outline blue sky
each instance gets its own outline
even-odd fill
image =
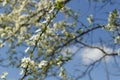
[[[98,3],[94,3],[96,2],[89,3],[88,0],[71,0],[71,2],[66,5],[68,6],[73,9],[73,10],[77,12],[79,9],[80,11],[80,16],[79,20],[86,24],[87,26],[89,25],[87,20],[87,16],[92,15],[94,16],[92,17],[98,21],[94,23],[101,23],[106,24],[107,22],[108,12],[109,12],[116,8],[119,8],[120,3],[120,1],[118,0],[115,1],[119,2],[118,4],[112,5],[107,4],[102,8],[98,7],[104,5],[104,4],[100,2]],[[72,75],[75,74],[77,74],[73,76],[79,75],[81,73],[78,71],[76,71],[76,69],[81,70],[81,69],[84,70],[84,69],[85,68],[81,67],[81,63],[85,63],[82,58],[81,55],[83,52],[83,50],[79,50],[81,51],[78,51],[74,57],[73,57],[71,61],[67,62],[64,66],[66,67],[68,73]],[[90,34],[89,36],[85,36],[84,38],[89,40],[90,42],[91,40],[91,39],[90,37],[94,37],[92,39],[93,39],[91,43],[95,44],[93,45],[98,45],[99,43],[99,39],[101,39],[105,41],[110,40],[111,38],[109,37],[110,35],[111,34],[106,31],[101,30],[103,31],[101,31],[100,29],[91,33]],[[102,61],[94,70],[93,68],[92,74],[93,80],[107,80],[106,78],[106,74],[104,61]],[[16,80],[20,77],[19,72],[20,71],[15,68],[6,68],[0,67],[0,74],[5,71],[7,71],[9,73],[7,77],[7,80]],[[116,73],[117,70],[116,69],[112,58],[110,58],[107,63],[108,69],[110,70],[110,74],[112,72]],[[110,75],[110,80],[119,80],[120,77],[118,76],[114,76]],[[81,80],[89,80],[87,74],[85,77],[78,79]],[[58,80],[55,78],[47,78],[49,79],[45,79],[48,80]],[[3,54],[6,50],[6,48],[2,49],[1,50]],[[108,48],[109,48],[108,43],[103,45]],[[62,19],[62,18],[58,16],[58,20]],[[69,48],[72,49],[73,49],[74,46],[74,45]],[[97,6],[96,10],[95,11],[95,6]],[[113,42],[109,43],[112,44],[112,43]],[[75,51],[76,49],[76,48],[74,49]],[[93,53],[95,53],[94,50]],[[99,56],[98,54],[97,58]],[[103,19],[105,20],[100,20]],[[107,42],[103,42],[105,43]],[[79,27],[79,24],[78,25]]]
[[[110,0],[106,0],[106,1],[103,5],[103,3],[99,2],[98,3],[94,2],[89,3],[88,0],[72,0],[68,5],[69,6],[75,11],[80,10],[80,16],[79,20],[86,24],[87,25],[89,25],[87,20],[86,17],[90,15],[93,15],[93,18],[96,20],[95,23],[99,23],[106,24],[107,22],[107,20],[109,12],[113,11],[114,9],[118,9],[120,4],[120,1],[118,0],[116,0],[117,4],[111,4],[111,6],[108,2],[107,4],[107,1],[110,1]],[[111,40],[113,38],[110,38],[111,34],[107,31],[99,29],[100,30],[93,31],[90,35],[86,36],[85,35],[85,39],[90,39],[89,41],[91,41],[90,36],[91,37],[93,37],[92,40],[93,38],[92,42],[94,45],[98,45],[99,43],[99,39],[103,40],[103,44],[106,48],[107,52],[112,51],[113,44]],[[76,55],[74,56],[72,61],[68,62],[65,66],[66,66],[67,70],[69,73],[79,75],[80,73],[76,70],[83,70],[84,68],[80,67],[81,63],[85,63],[80,56],[83,52],[83,50],[79,50],[81,51],[78,51]],[[101,61],[101,63],[93,69],[92,74],[91,74],[93,78],[93,80],[108,80],[106,76],[107,76],[107,75],[105,67],[105,62],[103,61]],[[120,73],[116,70],[120,70],[115,68],[116,64],[115,66],[114,60],[111,56],[106,62],[107,66],[108,71],[109,69],[110,75],[109,73],[110,80],[119,80],[120,77],[118,76],[112,75],[112,73],[117,73],[115,74],[119,73],[118,74]],[[97,57],[98,59],[100,55],[99,55],[95,53],[99,53],[92,50],[87,51],[94,54],[90,54],[94,57],[92,58]],[[89,80],[88,76],[85,76],[85,77],[78,79],[81,80]],[[115,1],[111,0],[113,3]],[[105,6],[103,7],[101,9],[101,6]],[[117,46],[116,50],[118,48]],[[73,47],[72,50],[74,50]],[[93,55],[98,55],[96,56]],[[96,6],[96,10],[95,8]],[[117,57],[119,58],[119,56]],[[117,60],[119,61],[119,59]],[[90,1],[92,0],[89,0]],[[109,41],[111,42],[108,42]],[[74,71],[75,70],[77,71]]]

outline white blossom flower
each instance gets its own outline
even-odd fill
[[[1,79],[5,79],[8,74],[8,72],[3,72],[1,76],[0,77]]]
[[[30,40],[37,40],[39,38],[39,34],[33,34],[35,35],[31,36]]]
[[[3,33],[4,31],[4,29],[2,28],[0,28],[0,33]]]
[[[27,53],[29,51],[30,47],[28,47],[25,49],[25,53]]]
[[[60,77],[64,76],[64,70],[66,70],[62,67],[61,66],[59,75]]]
[[[29,64],[29,67],[33,67],[35,64],[35,62],[28,57],[26,57],[28,58],[24,57],[21,62],[22,62],[21,67],[26,68]]]
[[[24,69],[21,69],[20,71],[20,75],[22,75],[24,73]]]
[[[60,71],[59,76],[62,77],[63,75],[62,71],[61,73]]]
[[[118,55],[120,55],[120,47],[118,50]]]
[[[93,15],[90,15],[90,17],[89,15],[87,19],[90,24],[94,23],[93,22]]]
[[[51,49],[47,49],[46,53],[47,52],[50,53],[54,51]]]
[[[37,33],[41,31],[41,28],[40,28],[36,30],[35,33]]]
[[[31,60],[30,59],[29,57],[26,58],[25,56],[22,60],[22,64],[23,62],[27,63]]]
[[[4,7],[8,2],[8,0],[4,0],[3,5]]]
[[[54,9],[55,7],[53,5],[52,9],[47,13],[51,13]]]
[[[5,45],[5,43],[0,43],[0,48],[3,48]]]
[[[2,33],[1,36],[1,38],[3,38],[7,36],[7,34],[6,33]]]
[[[19,18],[19,20],[23,20],[29,17],[29,15],[25,14],[23,16],[22,14]]]
[[[60,65],[64,62],[60,61],[56,63],[58,64],[56,65],[60,66],[62,66]]]
[[[120,36],[116,36],[114,40],[114,42],[115,44],[119,42],[120,40]]]
[[[107,24],[106,26],[106,30],[107,29],[110,31],[114,31],[115,27],[113,24]]]
[[[21,68],[22,68],[20,72],[20,76],[21,75],[24,73],[26,67],[28,70],[32,70],[34,73],[36,71],[36,67],[35,62],[28,57],[26,57],[28,58],[24,57],[21,62],[23,62],[21,64]]]
[[[40,62],[41,63],[37,65],[39,66],[37,67],[42,68],[48,65],[48,61],[43,60]]]

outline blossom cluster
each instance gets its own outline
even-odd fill
[[[119,22],[120,19],[120,15],[118,11],[119,10],[114,9],[116,10],[113,10],[113,11],[109,13],[108,20],[108,24],[106,25],[106,29],[109,31],[113,32],[114,43],[117,44],[120,42],[120,37],[119,33],[120,31],[120,27],[119,29],[120,25],[119,26],[120,20]]]
[[[114,11],[110,12],[108,19],[108,23],[106,27],[108,30],[113,31],[114,31],[117,26],[116,25],[116,20],[119,16],[119,14],[117,10],[115,9]]]
[[[32,71],[33,73],[37,71],[37,69],[47,68],[45,67],[48,65],[48,61],[44,60],[43,60],[38,63],[30,59],[30,57],[24,57],[23,59],[22,57],[21,64],[21,68],[22,68],[20,73],[21,75],[25,73],[26,70],[26,73],[28,69]],[[28,70],[28,72],[29,72],[29,71]]]
[[[56,55],[61,50],[56,48],[60,47],[64,45],[67,46],[66,42],[67,43],[70,40],[76,37],[75,29],[76,29],[76,19],[78,15],[73,12],[70,8],[65,5],[69,0],[60,0],[62,1],[54,0],[17,0],[19,1],[13,0],[5,0],[1,2],[0,1],[0,6],[5,9],[3,10],[5,11],[0,14],[0,25],[1,23],[0,32],[0,48],[4,47],[5,46],[9,47],[8,51],[12,56],[9,57],[9,63],[12,64],[14,60],[15,62],[16,60],[15,66],[20,64],[19,63],[21,60],[20,67],[21,68],[22,68],[20,73],[23,75],[24,74],[27,72],[27,74],[32,73],[33,73],[37,75],[40,75],[36,73],[39,72],[45,68],[49,65],[48,69],[49,68],[51,68],[53,64],[59,66],[64,63],[63,62],[59,60],[55,60],[57,56],[58,58],[59,54],[54,58],[52,60],[51,58],[53,54],[53,56]],[[57,14],[61,14],[62,12],[65,17],[62,20],[55,20],[55,18],[57,19]],[[16,50],[20,48],[22,46],[21,54],[17,54],[20,52]],[[71,21],[67,20],[72,16]],[[29,57],[24,57],[26,56],[31,56]],[[25,50],[22,49],[24,48]],[[74,16],[74,20],[73,18]],[[6,44],[7,42],[7,46]]]

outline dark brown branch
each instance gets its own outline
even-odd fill
[[[67,45],[68,44],[69,44],[73,41],[80,37],[81,37],[86,34],[94,30],[104,27],[104,26],[97,25],[99,26],[95,27],[94,27],[85,31],[81,33],[77,36],[76,37],[71,39],[65,43],[61,46],[58,46],[57,49],[60,48],[61,48]]]
[[[24,80],[25,78],[26,76],[27,78],[28,73],[27,75],[28,69],[27,71],[29,63],[25,69],[25,72],[22,78],[18,80]]]

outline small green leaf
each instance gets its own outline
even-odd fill
[[[56,4],[56,8],[59,9],[63,8],[65,5],[65,4],[60,1],[57,1]]]

